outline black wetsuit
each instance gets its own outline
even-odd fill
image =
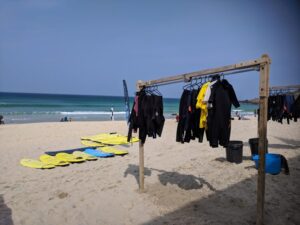
[[[192,112],[191,119],[191,139],[195,140],[197,137],[199,142],[203,142],[204,128],[200,128],[199,125],[200,123],[201,109],[197,109],[196,106],[197,101],[197,97],[199,93],[200,89],[196,89],[198,90],[193,90],[191,94],[191,108]]]
[[[289,124],[290,119],[294,119],[295,122],[299,116],[299,109],[297,110],[297,103],[299,105],[299,101],[298,99],[298,103],[297,102],[297,98],[296,101],[293,95],[285,95],[279,94],[277,95],[269,96],[268,103],[268,120],[272,119],[273,121],[277,121],[281,123],[283,122],[283,119],[287,119],[287,123]]]
[[[151,137],[156,138],[156,135],[161,136],[165,120],[163,113],[163,100],[162,96],[158,96],[153,94],[149,95],[146,94],[145,90],[141,90],[138,94],[138,115],[136,115],[136,111],[134,110],[136,102],[134,103],[130,117],[129,122],[128,140],[129,142],[132,136],[132,131],[139,129],[139,138],[144,144],[147,136]]]
[[[231,125],[231,103],[236,107],[240,106],[233,88],[226,79],[221,80],[223,81],[218,81],[213,85],[211,89],[211,93],[209,101],[213,107],[208,109],[208,113],[207,122],[208,130],[207,134],[209,142],[211,147],[218,147],[219,144],[224,147],[227,147],[230,139]]]
[[[184,143],[185,142],[189,142],[190,138],[187,133],[189,132],[190,113],[188,109],[189,109],[189,105],[191,92],[188,90],[184,90],[181,97],[179,107],[179,119],[177,127],[176,140],[178,142]]]
[[[181,97],[180,101],[179,110],[179,118],[176,135],[176,141],[182,143],[186,142],[190,142],[191,139],[194,140],[198,137],[200,143],[201,141],[202,143],[204,130],[199,128],[201,110],[200,109],[196,109],[196,105],[197,97],[199,92],[199,88],[198,90],[184,90]]]
[[[284,96],[282,95],[277,95],[273,96],[269,96],[268,103],[268,120],[272,119],[273,121],[277,121],[281,123],[282,123],[284,102]]]
[[[296,99],[292,108],[292,115],[294,119],[295,122],[297,122],[297,119],[300,118],[300,94]]]

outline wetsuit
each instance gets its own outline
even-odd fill
[[[239,107],[240,105],[238,101],[233,88],[226,79],[221,80],[217,81],[211,88],[211,95],[209,101],[212,105],[212,108],[208,109],[208,114],[207,121],[208,131],[207,133],[209,142],[211,147],[218,147],[219,144],[224,147],[227,147],[229,142],[231,129],[231,105],[232,103],[235,107]]]
[[[181,97],[179,107],[179,119],[177,127],[176,137],[176,141],[179,142],[183,143],[185,142],[189,142],[190,138],[189,133],[190,133],[189,126],[190,121],[191,113],[189,110],[189,108],[191,100],[191,91],[187,90],[184,90]]]
[[[177,129],[176,137],[176,141],[182,143],[186,142],[190,142],[190,140],[195,140],[197,137],[201,143],[203,139],[204,128],[199,129],[201,110],[196,108],[197,98],[199,91],[200,90],[184,90],[181,97],[180,101],[179,110],[179,119]]]
[[[128,140],[129,142],[132,136],[132,131],[139,129],[139,138],[144,144],[147,136],[151,137],[156,138],[156,134],[157,135],[161,136],[165,120],[163,113],[163,101],[162,96],[152,95],[147,95],[144,89],[137,93],[138,98],[137,98],[133,105],[132,111],[130,116],[129,123]]]

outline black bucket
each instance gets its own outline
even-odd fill
[[[251,153],[252,156],[257,155],[258,155],[258,148],[259,138],[250,138],[248,142],[250,147]],[[266,153],[268,153],[268,139],[267,142],[267,146]]]
[[[230,141],[227,148],[226,149],[226,157],[227,161],[234,163],[241,163],[243,160],[243,142],[241,141]]]

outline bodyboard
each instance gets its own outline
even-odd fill
[[[84,152],[90,155],[97,157],[104,158],[108,157],[112,157],[115,155],[111,153],[106,153],[98,150],[92,149],[86,149]]]

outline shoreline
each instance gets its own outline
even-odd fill
[[[0,127],[3,126],[12,125],[27,124],[31,124],[48,123],[55,123],[62,124],[67,123],[86,122],[96,122],[94,123],[103,122],[123,122],[127,124],[126,119],[115,119],[113,120],[107,119],[105,120],[81,120],[63,121],[64,122],[58,121],[31,121],[20,123],[7,123],[0,125]],[[258,116],[254,116],[254,113],[250,113],[250,112],[248,113],[242,113],[240,114],[246,118],[246,119],[255,118]],[[176,120],[176,114],[167,116],[165,116],[166,121],[167,120]],[[234,112],[232,112],[232,118],[237,119],[239,119],[238,118]]]
[[[22,124],[41,123],[45,123],[49,122],[52,123],[61,122],[60,120],[66,116],[61,117],[63,116],[58,117],[54,120],[55,119],[48,120],[50,119],[39,120],[35,120],[27,119],[29,120],[20,119],[20,120],[13,118],[14,119],[10,118],[8,121],[7,116],[4,119],[5,124],[3,125],[14,124]],[[94,122],[111,121],[110,116],[110,114],[105,114],[109,116],[110,117],[100,119],[98,118],[89,118],[79,119],[75,117],[71,116],[67,116],[67,117],[72,119],[72,121],[62,121],[65,122]],[[231,112],[232,117],[236,117],[236,116],[235,112],[238,111],[239,112],[241,116],[250,117],[254,117],[254,112],[250,111],[242,111],[235,109],[234,108]],[[112,121],[122,121],[126,122],[126,120],[123,116],[123,114],[115,114],[114,116],[114,120]],[[176,113],[164,113],[165,119],[175,119],[176,115]],[[122,115],[122,117],[119,116]]]

